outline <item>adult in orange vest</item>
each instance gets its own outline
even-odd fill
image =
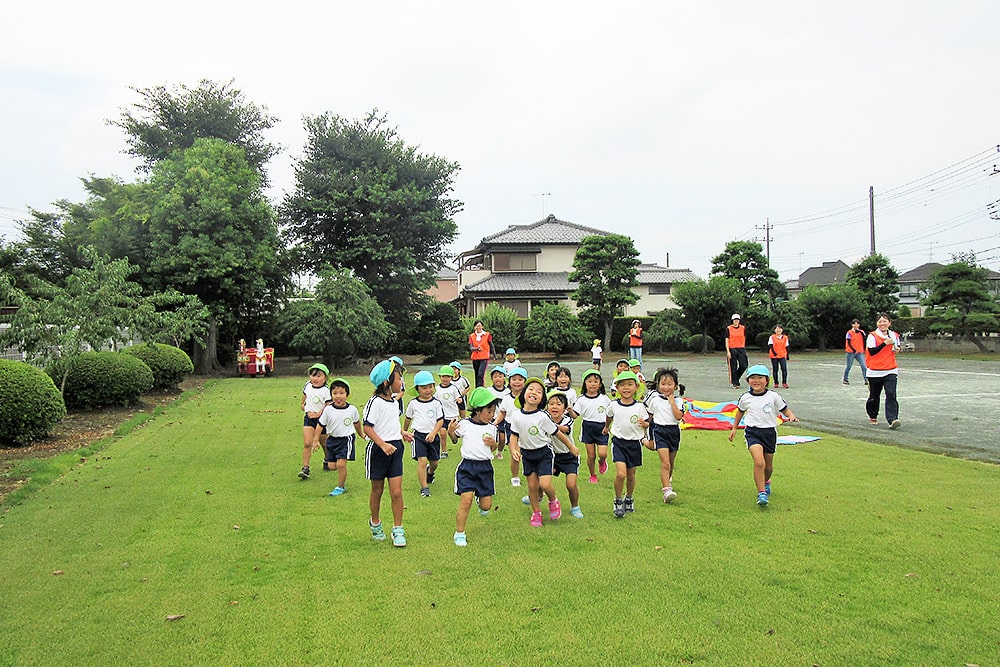
[[[783,388],[788,388],[787,379],[787,361],[789,357],[789,345],[790,341],[789,337],[783,334],[783,327],[777,324],[774,329],[774,333],[770,336],[768,341],[769,357],[771,359],[772,371],[772,375],[776,387],[779,383],[778,380],[779,370],[781,371],[782,379],[781,384]]]
[[[469,338],[469,346],[471,353],[471,358],[474,370],[475,382],[476,387],[484,386],[484,378],[486,369],[491,356],[493,343],[491,334],[484,329],[482,320],[476,320],[474,324],[474,329]]]
[[[901,423],[898,417],[899,408],[896,395],[898,373],[896,354],[900,348],[900,339],[898,334],[890,329],[891,321],[887,314],[879,313],[877,321],[877,328],[867,336],[865,352],[869,387],[869,396],[866,402],[866,410],[871,424],[877,424],[881,393],[885,391],[885,416],[890,429],[898,429]]]
[[[642,329],[640,320],[636,319],[632,321],[629,336],[629,358],[638,360],[641,365],[642,359]]]
[[[866,338],[866,333],[861,329],[859,320],[854,319],[851,324],[851,329],[847,331],[845,339],[846,365],[843,378],[843,384],[849,385],[849,373],[855,361],[859,364],[866,385],[868,385],[867,374],[867,370],[864,351]]]
[[[746,328],[741,323],[741,316],[737,313],[731,317],[733,323],[726,328],[725,337],[727,358],[729,362],[730,376],[730,382],[734,388],[738,388],[740,384],[740,378],[749,366],[746,350]]]

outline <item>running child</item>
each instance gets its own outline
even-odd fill
[[[373,539],[381,541],[386,537],[380,518],[381,501],[387,480],[389,489],[393,519],[391,534],[394,547],[406,547],[405,533],[402,523],[404,504],[402,493],[403,455],[403,441],[412,442],[414,436],[401,430],[397,404],[391,397],[399,392],[402,382],[401,373],[392,360],[385,360],[378,363],[370,373],[370,380],[374,387],[374,394],[365,407],[363,413],[364,432],[369,441],[366,450],[365,462],[366,474],[371,483],[369,503],[370,514],[369,525]]]
[[[629,360],[624,358],[617,360],[615,369],[613,371],[611,389],[611,400],[618,398],[617,389],[617,379],[620,374],[629,370]]]
[[[443,404],[435,397],[435,382],[432,374],[427,371],[419,371],[414,377],[414,384],[418,395],[407,404],[403,426],[403,431],[409,431],[413,427],[413,437],[412,458],[417,461],[417,473],[421,497],[430,497],[430,485],[434,480],[441,453],[441,436],[445,433]]]
[[[661,462],[660,473],[664,503],[670,503],[678,496],[672,488],[672,473],[675,467],[675,459],[680,443],[681,435],[680,424],[684,416],[683,385],[679,385],[677,368],[658,368],[652,381],[647,384],[648,391],[645,401],[651,420],[650,433],[651,439],[647,442],[647,446],[657,452]]]
[[[434,396],[441,402],[444,412],[444,429],[446,430],[451,421],[464,417],[464,408],[459,403],[461,396],[461,391],[453,382],[456,370],[453,366],[441,366],[438,373],[440,384],[436,387]],[[440,458],[448,458],[447,445],[447,439],[442,437]]]
[[[571,371],[566,367],[560,367],[556,376],[556,386],[554,389],[566,395],[569,407],[573,405],[577,398],[577,391],[571,386],[572,378]]]
[[[543,525],[539,501],[540,491],[548,497],[549,518],[556,521],[561,515],[561,506],[552,482],[554,455],[551,446],[551,438],[554,434],[572,451],[575,446],[568,436],[560,431],[544,409],[545,391],[543,382],[537,378],[529,378],[520,395],[521,409],[508,416],[511,425],[510,446],[512,459],[523,462],[524,474],[528,484],[528,496],[532,511],[530,525],[537,528]]]
[[[302,467],[298,475],[299,479],[306,480],[310,479],[310,464],[313,451],[319,449],[321,445],[320,437],[322,428],[319,423],[319,419],[325,407],[331,400],[331,393],[327,383],[329,372],[328,368],[322,363],[314,363],[308,370],[309,381],[304,385],[301,407],[304,413],[303,424],[303,436]]]
[[[637,389],[635,397],[638,400],[643,401],[646,391],[646,378],[642,372],[640,359],[635,358],[628,360],[629,370],[635,374],[637,379]]]
[[[454,493],[460,496],[460,504],[456,516],[456,531],[453,538],[456,546],[467,547],[466,525],[473,501],[477,502],[480,516],[488,516],[495,491],[492,460],[497,444],[496,436],[497,430],[492,422],[499,400],[487,388],[478,387],[469,394],[467,400],[470,418],[454,422],[449,427],[449,434],[454,444],[461,438],[461,460],[456,468]]]
[[[465,406],[465,399],[471,389],[471,385],[467,377],[462,374],[462,364],[456,360],[449,364],[454,370],[454,375],[452,383],[459,391],[459,397],[457,403],[461,414],[464,416]],[[445,427],[445,431],[442,431],[442,437],[447,429]]]
[[[634,512],[634,501],[633,497],[636,480],[636,468],[642,465],[642,446],[641,441],[649,424],[647,410],[643,404],[635,400],[638,383],[636,375],[630,371],[624,371],[616,378],[619,398],[608,406],[605,433],[610,433],[613,447],[613,460],[615,464],[616,474],[614,482],[615,496],[613,513],[616,518],[622,518],[625,514]]]
[[[572,406],[571,414],[582,419],[580,438],[587,450],[587,463],[590,475],[589,482],[593,484],[598,483],[595,467],[595,462],[601,475],[605,474],[607,470],[608,436],[605,430],[607,409],[611,402],[607,395],[600,371],[589,369],[583,373],[583,382],[580,395]]]
[[[490,380],[491,384],[488,388],[499,401],[510,394],[507,384],[507,373],[502,366],[498,365],[493,367],[490,373]],[[502,451],[506,441],[505,421],[501,424],[497,424],[497,442],[498,446],[494,457],[498,459],[503,459]]]
[[[592,349],[591,347],[593,369],[600,371],[602,363],[603,350],[601,346],[601,339],[594,339]]]
[[[330,389],[332,404],[325,407],[318,421],[324,433],[320,436],[325,452],[325,462],[327,470],[336,470],[338,474],[338,485],[327,495],[334,496],[342,495],[346,491],[347,461],[355,461],[355,436],[363,437],[360,415],[356,407],[348,403],[350,392],[350,384],[344,378],[335,378],[330,385]]]
[[[546,372],[543,384],[546,390],[547,391],[556,387],[556,377],[561,364],[555,361],[550,361],[546,367]]]
[[[576,518],[584,518],[579,502],[578,474],[580,462],[578,446],[567,447],[561,438],[554,435],[551,439],[551,444],[554,454],[553,473],[554,477],[564,473],[567,492],[571,505],[570,514]],[[567,396],[558,389],[549,394],[546,407],[550,418],[557,426],[559,432],[565,435],[572,441],[572,429],[574,419],[568,411],[569,404]]]
[[[527,373],[524,368],[515,368],[508,379],[509,389],[509,394],[501,399],[501,403],[494,420],[495,425],[504,432],[503,438],[509,443],[511,433],[510,429],[509,416],[520,408],[519,399],[527,379]],[[511,487],[521,487],[518,461],[512,457],[510,462],[511,482]]]
[[[509,374],[512,369],[522,366],[519,360],[515,349],[511,347],[506,349],[505,356],[505,360],[502,366],[506,374]]]
[[[751,389],[741,395],[737,404],[737,409],[729,435],[729,440],[732,441],[740,421],[745,417],[745,439],[754,464],[753,476],[757,492],[757,504],[762,507],[768,504],[771,491],[771,479],[773,471],[773,460],[776,449],[777,431],[776,426],[778,413],[784,415],[788,421],[795,422],[799,421],[782,398],[775,392],[768,389],[769,371],[765,365],[757,364],[747,370],[747,380]]]

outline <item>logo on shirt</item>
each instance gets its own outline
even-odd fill
[[[638,424],[639,419],[638,415],[632,415],[630,418],[630,423],[634,424]]]
[[[351,418],[349,417],[345,417],[343,421],[344,425],[346,426],[350,426],[353,422]]]
[[[605,412],[605,406],[599,406],[597,410],[598,414],[601,414]]]
[[[537,425],[533,425],[529,427],[528,432],[531,435],[539,435],[540,431],[540,430]]]

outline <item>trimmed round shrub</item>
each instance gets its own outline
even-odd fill
[[[57,385],[61,383],[64,370],[69,369],[63,393],[65,403],[68,408],[86,409],[117,405],[129,405],[138,401],[142,395],[152,389],[154,382],[153,372],[145,362],[135,356],[108,351],[84,353],[69,359],[62,359],[46,368],[46,372]]]
[[[46,436],[56,424],[67,414],[63,398],[51,379],[41,370],[24,362],[0,359],[0,440],[21,445]]]
[[[687,339],[687,350],[701,354],[703,345],[703,339],[707,339],[707,351],[712,353],[715,349],[715,341],[709,336],[704,336],[701,334],[695,334]]]
[[[125,348],[120,352],[134,356],[145,362],[153,372],[155,389],[173,388],[183,381],[186,375],[194,372],[194,366],[188,354],[177,347],[158,343],[148,343]]]

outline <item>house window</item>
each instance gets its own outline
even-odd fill
[[[664,283],[662,284],[648,284],[648,293],[651,295],[669,295],[671,292],[671,283]]]
[[[492,255],[492,266],[494,272],[532,272],[536,271],[536,256],[532,253],[496,253]]]

